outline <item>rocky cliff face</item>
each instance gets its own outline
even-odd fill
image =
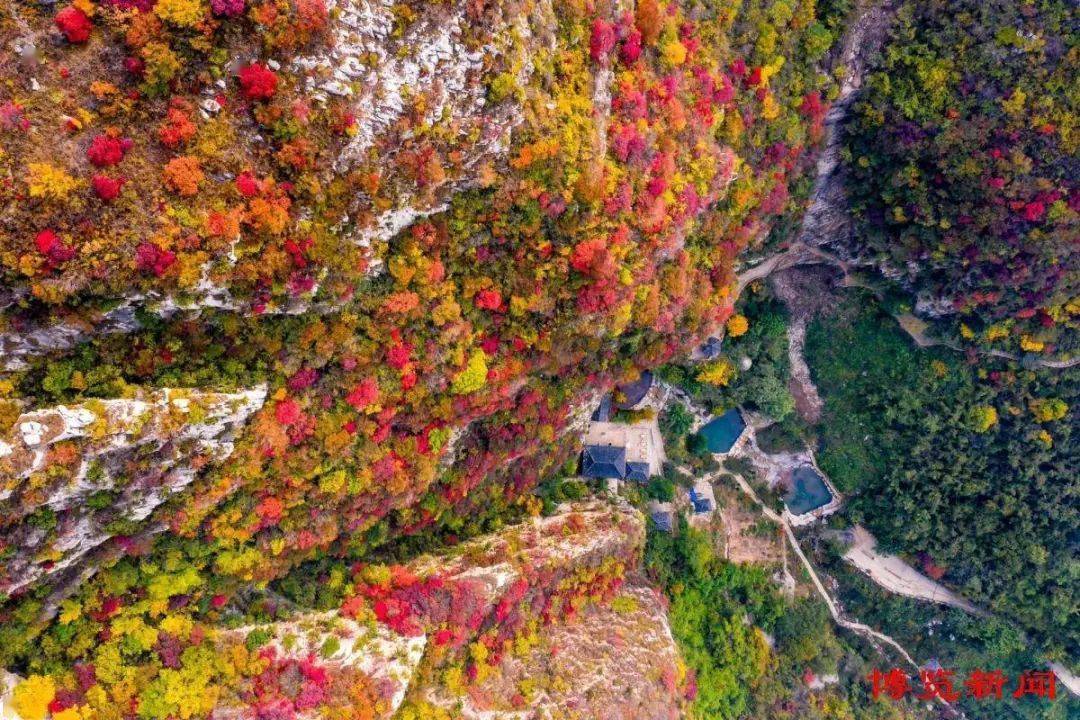
[[[658,593],[632,578],[644,544],[643,516],[629,508],[595,503],[563,506],[558,512],[461,545],[453,555],[426,556],[405,567],[368,566],[358,571],[356,593],[346,599],[340,612],[307,612],[276,596],[248,596],[244,601],[270,608],[283,619],[214,632],[204,640],[218,653],[256,671],[225,688],[204,681],[200,689],[211,699],[215,718],[324,717],[336,711],[353,711],[362,700],[369,717],[388,718],[401,711],[405,716],[485,718],[620,717],[678,718],[686,680]],[[17,704],[19,694],[8,690],[1,701]]]
[[[868,7],[858,16],[850,29],[846,32],[839,62],[847,71],[835,99],[824,117],[824,141],[816,163],[814,183],[809,205],[805,213],[797,240],[810,246],[825,248],[853,261],[853,228],[844,187],[846,179],[841,163],[840,153],[843,146],[843,125],[850,120],[849,115],[875,54],[880,50],[891,15],[894,11],[894,2],[888,1],[868,3]]]
[[[339,216],[323,210],[362,259],[361,277],[381,271],[384,244],[418,219],[445,210],[454,194],[477,185],[505,159],[513,129],[523,121],[522,94],[495,103],[486,88],[499,71],[514,69],[509,81],[526,83],[540,44],[554,44],[551,4],[498,3],[487,7],[463,2],[416,6],[403,30],[400,4],[358,0],[326,4],[327,17],[334,15],[321,40],[286,63],[303,102],[323,108],[342,107],[350,122],[330,161],[313,170],[323,180],[363,172],[378,174],[378,187],[354,193],[341,204]],[[4,521],[11,534],[3,546],[14,559],[5,568],[0,590],[16,593],[46,572],[72,569],[112,535],[144,533],[150,513],[169,495],[183,492],[195,477],[232,453],[234,435],[261,405],[266,390],[235,395],[194,392],[196,397],[244,399],[245,409],[227,421],[229,435],[174,451],[207,428],[184,429],[165,393],[149,388],[137,392],[167,400],[96,403],[103,411],[138,418],[138,437],[116,423],[88,419],[86,408],[47,407],[16,419],[13,431],[45,418],[66,425],[98,423],[95,432],[109,450],[109,465],[100,487],[84,480],[89,468],[96,479],[104,467],[97,453],[68,442],[61,446],[71,457],[76,495],[59,497],[45,504],[57,517],[41,521],[60,525],[59,534],[18,525],[39,506],[18,504]],[[15,372],[41,366],[48,358],[106,336],[136,334],[150,317],[187,319],[211,312],[266,316],[278,313],[319,315],[341,311],[342,299],[315,298],[328,275],[343,269],[344,262],[328,264],[310,273],[310,288],[275,299],[262,294],[254,305],[240,294],[225,271],[236,268],[243,230],[212,252],[200,252],[191,285],[176,284],[165,274],[149,287],[119,255],[89,271],[76,261],[29,275],[37,282],[14,281],[6,290],[0,318],[0,370]],[[49,90],[47,48],[55,43],[29,8],[11,6],[4,39],[20,52],[29,74],[20,79],[36,93]],[[5,468],[7,489],[0,501],[16,502],[12,495],[32,475],[61,470],[51,455],[26,442],[0,447],[0,455],[18,451]],[[264,140],[227,112],[219,83],[208,83],[192,102],[203,122],[228,124],[257,153]],[[125,533],[106,533],[72,510],[71,496],[84,500],[95,491],[100,504],[117,483],[125,487],[115,506],[101,508],[115,527],[124,524]],[[61,139],[61,147],[43,145],[36,122],[12,141],[29,159],[82,153],[85,141]],[[89,303],[41,303],[39,298],[62,287],[65,294],[90,280],[94,296]],[[6,240],[14,251],[29,227],[11,216]],[[154,197],[135,198],[126,218],[108,217],[105,222],[129,227],[140,205]],[[150,164],[155,160],[153,149],[137,146],[124,152]],[[189,453],[189,463],[175,457],[154,468],[162,447],[166,453]],[[417,173],[405,167],[422,155],[430,167]],[[83,53],[77,59],[88,74],[96,60]],[[36,397],[13,400],[12,408],[39,404]],[[70,426],[43,443],[69,439]],[[46,559],[33,560],[30,539]],[[33,117],[20,103],[19,118]],[[468,27],[482,20],[483,32]],[[37,209],[60,213],[46,204]]]
[[[543,629],[544,642],[517,657],[506,657],[464,697],[442,682],[421,686],[419,695],[434,706],[461,713],[461,717],[479,720],[483,718],[626,718],[635,717],[673,720],[683,716],[686,703],[685,672],[669,624],[663,599],[654,588],[632,583],[619,590],[609,604],[585,608],[578,619]]]
[[[264,402],[267,390],[263,387],[239,393],[212,393],[182,390],[162,390],[129,399],[95,400],[22,413],[14,422],[7,437],[0,441],[0,500],[6,509],[0,524],[0,543],[6,559],[0,565],[0,593],[15,594],[46,575],[69,580],[94,569],[88,561],[93,552],[112,537],[129,535],[139,529],[156,508],[189,485],[198,472],[230,456],[237,431]],[[164,526],[155,526],[150,532],[161,532]]]
[[[328,143],[326,162],[312,168],[322,181],[356,172],[377,176],[373,184],[343,199],[339,207],[325,213],[362,267],[361,277],[383,267],[378,247],[421,218],[446,210],[450,199],[460,191],[493,181],[490,176],[509,150],[511,133],[523,120],[522,93],[494,101],[487,88],[497,75],[519,87],[530,81],[539,47],[555,44],[551,2],[401,4],[383,0],[331,0],[324,5],[324,38],[293,57],[283,71],[280,61],[271,64],[294,80],[302,103],[316,108],[332,108],[346,117],[342,140]],[[343,268],[336,262],[306,274],[301,292],[291,291],[252,294],[229,279],[241,255],[242,228],[212,248],[201,248],[186,279],[170,283],[169,273],[150,272],[166,282],[146,283],[121,255],[88,268],[72,261],[39,276],[36,283],[12,282],[2,305],[10,330],[0,329],[0,369],[24,369],[30,357],[73,347],[99,334],[132,332],[141,326],[134,311],[143,309],[167,318],[181,311],[223,310],[246,313],[326,313],[342,307],[340,299],[318,298],[321,284]],[[15,4],[4,40],[19,50],[28,73],[19,79],[37,93],[50,89],[44,47],[51,39],[31,21],[34,13]],[[221,82],[214,82],[190,99],[191,111],[208,124],[228,125],[240,142],[257,151],[267,141],[227,113]],[[88,286],[109,308],[40,306],[32,302],[50,292],[66,295]],[[26,160],[83,153],[85,142],[61,139],[60,146],[27,146]],[[125,153],[124,162],[159,160],[151,148],[136,145]],[[130,217],[109,219],[138,235],[139,221]],[[26,226],[13,217],[9,225],[13,244]],[[231,66],[238,69],[252,49],[241,45]],[[157,199],[149,194],[135,203],[146,213]],[[25,132],[40,143],[33,124]],[[19,105],[18,118],[30,115]],[[222,181],[236,176],[225,171]]]

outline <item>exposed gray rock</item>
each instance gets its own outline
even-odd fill
[[[0,548],[16,548],[0,565],[0,592],[11,594],[25,588],[43,576],[73,570],[94,550],[122,530],[145,528],[147,519],[168,497],[190,484],[201,467],[221,462],[232,453],[235,433],[266,400],[265,386],[236,393],[219,393],[185,390],[159,390],[131,399],[92,400],[23,413],[0,443]]]

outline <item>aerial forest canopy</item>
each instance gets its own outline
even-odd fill
[[[1080,603],[1076,558],[1080,517],[1076,503],[1080,447],[1074,430],[1080,378],[1076,364],[1080,341],[1080,156],[1077,23],[1074,2],[929,1],[901,3],[843,132],[845,186],[855,219],[849,253],[883,271],[871,283],[895,313],[911,312],[930,323],[928,336],[942,338],[951,349],[915,349],[886,314],[848,303],[812,326],[806,350],[826,400],[821,462],[840,487],[857,494],[850,508],[887,547],[921,559],[969,598],[1002,615],[1060,657],[1076,657],[1080,647],[1076,626]]]
[[[1004,619],[1018,633],[1025,633],[1032,645],[1074,658],[1080,645],[1075,618],[1080,597],[1074,561],[1080,518],[1076,501],[1080,442],[1070,417],[1080,392],[1080,369],[1031,371],[985,360],[973,366],[952,350],[913,349],[894,320],[858,295],[810,325],[806,356],[826,400],[818,459],[823,469],[849,497],[849,517],[867,526],[887,549],[906,553],[923,568],[930,568],[967,598]]]
[[[948,335],[967,345],[1036,357],[1076,357],[1080,343],[1080,255],[1076,249],[1080,230],[1080,96],[1076,90],[1080,66],[1075,2],[1016,2],[1009,0],[931,0],[901,4],[880,62],[869,75],[846,132],[848,191],[859,222],[854,252],[878,264],[905,289],[915,293],[917,313],[943,319]]]
[[[1078,368],[1080,309],[1076,19],[1074,2],[781,0],[14,0],[0,4],[0,710],[10,699],[23,720],[448,719],[465,702],[510,713],[572,693],[638,704],[626,717],[786,717],[818,703],[821,717],[898,718],[921,710],[865,698],[862,641],[832,630],[826,605],[776,590],[771,568],[720,559],[717,534],[674,521],[668,537],[640,511],[647,499],[684,499],[684,479],[739,485],[711,452],[689,409],[659,415],[656,431],[683,443],[649,484],[598,500],[574,463],[590,413],[648,371],[718,409],[741,406],[740,432],[774,421],[771,446],[810,450],[843,494],[844,514],[993,614],[1045,661],[1078,657]],[[769,276],[791,263],[830,261],[870,292],[841,303],[837,286],[798,309]],[[575,632],[601,651],[613,677],[580,690],[531,668],[551,668]],[[787,551],[789,539],[746,498],[751,532]],[[807,420],[793,381],[820,388],[823,420]],[[852,231],[814,239],[803,219],[825,215]],[[918,349],[899,333],[892,316],[929,325]],[[845,677],[815,696],[804,678],[836,669]],[[847,195],[824,213],[821,186],[843,182]],[[811,591],[808,565],[776,575]],[[653,420],[651,408],[616,408],[616,419]]]

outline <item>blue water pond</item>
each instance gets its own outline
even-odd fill
[[[745,423],[738,409],[732,409],[720,416],[715,418],[701,428],[700,433],[705,437],[708,450],[713,453],[728,453],[746,428]]]
[[[793,471],[791,487],[784,498],[784,502],[792,514],[799,515],[810,512],[827,504],[832,500],[832,496],[823,479],[813,467],[808,465],[803,465]]]

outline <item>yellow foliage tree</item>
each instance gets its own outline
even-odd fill
[[[467,394],[480,389],[485,385],[488,369],[484,353],[477,349],[470,355],[466,368],[454,377],[451,389],[454,394]]]
[[[29,172],[27,180],[29,191],[31,197],[57,201],[65,200],[78,186],[78,181],[65,171],[47,163],[31,163],[28,167]]]
[[[1058,398],[1036,399],[1029,404],[1030,408],[1036,419],[1039,423],[1052,422],[1064,418],[1069,409],[1068,405],[1062,400]]]
[[[984,433],[996,426],[998,422],[998,414],[995,408],[991,406],[982,405],[972,408],[970,418],[973,429],[977,432]]]
[[[674,40],[664,45],[663,50],[663,57],[665,62],[670,66],[677,66],[682,64],[686,61],[687,52],[686,48],[679,40]]]
[[[699,381],[716,386],[726,386],[735,376],[735,366],[728,358],[721,358],[704,366],[697,376]]]
[[[747,318],[739,313],[730,317],[726,323],[726,327],[728,336],[733,338],[738,337],[744,334],[748,331],[749,324]]]
[[[155,15],[165,21],[181,27],[192,27],[198,24],[205,14],[205,8],[199,0],[159,0],[154,8]]]
[[[1035,339],[1026,334],[1021,337],[1020,345],[1023,350],[1027,352],[1041,352],[1045,347],[1045,343]]]
[[[46,717],[49,703],[54,699],[56,688],[54,682],[49,676],[33,675],[15,687],[12,697],[12,704],[15,710],[23,720],[42,720]]]

